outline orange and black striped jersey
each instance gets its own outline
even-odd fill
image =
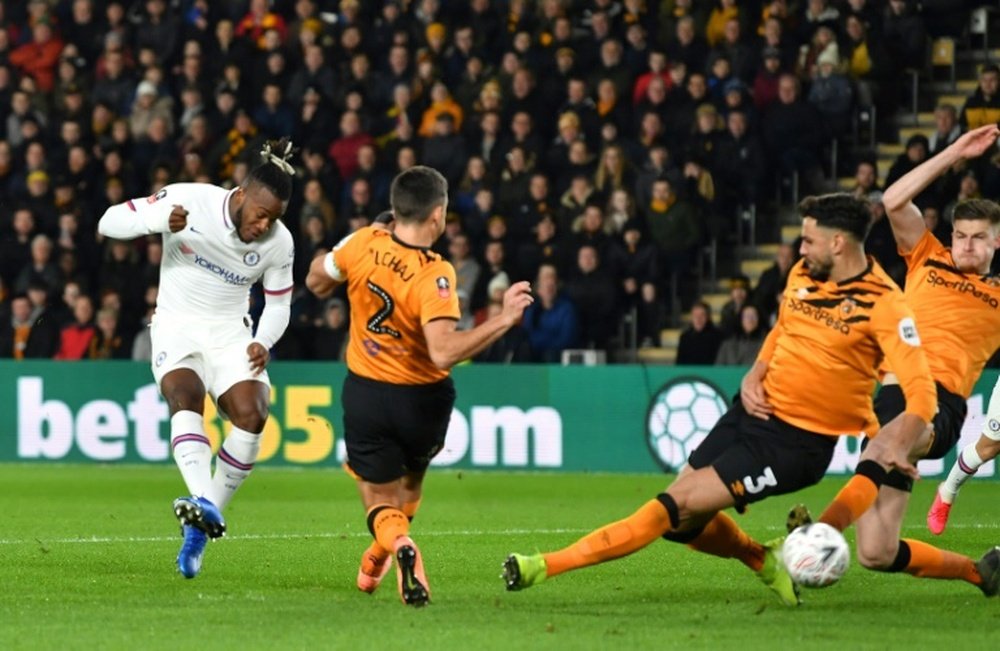
[[[1000,279],[993,276],[976,276],[964,274],[956,268],[950,251],[930,231],[926,231],[910,252],[903,256],[908,266],[904,295],[915,315],[932,376],[952,393],[968,398],[986,363],[1000,345]],[[895,367],[886,362],[886,370],[895,371]]]
[[[430,250],[405,244],[387,230],[366,227],[345,238],[333,251],[334,265],[347,278],[351,320],[347,359],[348,368],[357,375],[382,382],[405,385],[429,384],[444,379],[449,372],[435,366],[430,358],[423,328],[426,323],[441,318],[457,320],[461,314],[456,289],[456,274],[452,265]]]
[[[937,408],[936,390],[917,331],[913,315],[900,289],[870,257],[868,269],[857,276],[840,282],[818,281],[810,278],[802,260],[791,269],[776,325],[768,337],[757,360],[769,363],[763,386],[777,417],[793,425],[819,434],[842,435],[875,434],[879,427],[872,401],[880,363],[885,356],[899,371],[898,376],[907,401],[907,411],[929,422]]]

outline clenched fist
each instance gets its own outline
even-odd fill
[[[179,205],[174,205],[169,217],[168,224],[171,233],[176,233],[186,228],[188,211]]]

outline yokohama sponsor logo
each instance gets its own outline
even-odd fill
[[[936,270],[932,269],[928,272],[927,281],[931,285],[955,291],[959,293],[971,295],[973,297],[980,300],[994,309],[1000,307],[1000,301],[996,298],[988,293],[977,288],[974,283],[966,279],[960,279],[952,281],[947,280],[936,272]]]
[[[194,254],[194,260],[197,265],[218,276],[227,283],[234,285],[247,285],[250,281],[249,277],[239,275],[222,267],[219,265],[204,258],[197,254]]]
[[[816,307],[803,301],[792,298],[788,302],[788,306],[793,312],[797,312],[845,335],[849,335],[851,331],[851,327],[826,309]]]

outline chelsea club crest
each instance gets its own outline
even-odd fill
[[[243,258],[243,262],[248,266],[254,266],[258,264],[260,260],[260,254],[255,251],[249,251],[244,254]]]

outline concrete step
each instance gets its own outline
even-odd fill
[[[752,260],[746,260],[741,263],[741,272],[751,280],[751,286],[755,287],[760,276],[765,270],[771,267],[774,263],[773,259],[756,259]]]
[[[760,259],[765,258],[772,261],[777,254],[780,245],[777,243],[772,243],[770,244],[757,244],[752,254],[748,254],[748,259]]]
[[[938,95],[935,104],[950,104],[958,111],[960,111],[971,93],[947,94]]]
[[[915,127],[910,127],[908,126],[899,128],[899,133],[900,143],[905,146],[905,144],[910,137],[919,134],[923,135],[928,138],[934,133],[934,128],[921,126]]]
[[[675,364],[677,355],[676,348],[651,347],[653,348],[642,348],[637,351],[639,362],[647,364],[653,364],[670,365]]]
[[[898,144],[879,144],[878,151],[879,157],[888,158],[894,160],[905,151],[905,146],[902,142]]]
[[[947,72],[943,68],[935,74],[935,81],[921,85],[921,89],[927,89],[940,98],[947,95],[961,95],[965,97],[972,94],[976,89],[978,85],[978,80],[974,78],[962,79],[956,79],[954,87],[947,78]]]
[[[708,304],[711,308],[713,315],[718,315],[721,311],[722,308],[730,299],[729,293],[710,293],[702,295],[701,299]]]
[[[960,62],[975,62],[980,64],[989,61],[995,61],[1000,59],[1000,48],[997,48],[985,51],[980,47],[969,50],[962,49],[956,51],[956,59]],[[978,64],[976,67],[978,73]]]
[[[893,159],[880,159],[876,162],[877,166],[878,178],[881,179],[885,179],[894,161]]]
[[[660,331],[661,340],[660,347],[665,348],[675,348],[679,345],[679,341],[682,331],[680,328],[667,328]]]
[[[918,113],[915,118],[912,113],[906,112],[899,115],[896,123],[901,129],[908,128],[918,128],[933,129],[935,125],[934,119],[932,111]]]

